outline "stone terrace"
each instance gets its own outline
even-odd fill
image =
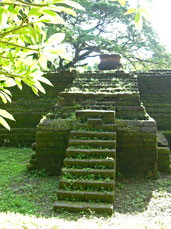
[[[59,186],[58,195],[59,200],[54,207],[55,211],[63,209],[70,211],[87,211],[92,210],[98,212],[105,212],[111,214],[113,210],[115,175],[116,172],[126,177],[135,176],[141,176],[156,177],[158,169],[157,130],[155,121],[148,116],[140,99],[137,77],[132,74],[127,74],[123,72],[116,72],[108,73],[100,72],[92,73],[90,72],[86,74],[79,74],[73,83],[71,88],[59,93],[58,104],[54,106],[50,113],[40,123],[37,128],[36,135],[36,152],[30,162],[30,168],[45,169],[51,174],[61,174],[62,167],[62,175]]]

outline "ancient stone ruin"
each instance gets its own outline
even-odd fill
[[[112,214],[115,195],[115,180],[116,174],[126,177],[143,177],[156,178],[159,171],[164,172],[171,172],[170,168],[171,124],[171,71],[162,72],[158,71],[145,73],[125,73],[122,71],[105,72],[99,71],[81,74],[74,72],[47,73],[47,77],[54,83],[54,88],[48,88],[47,96],[33,97],[29,97],[30,92],[26,93],[25,98],[17,97],[15,105],[10,105],[11,112],[16,106],[15,115],[21,119],[12,129],[12,133],[7,133],[2,129],[5,140],[0,138],[1,143],[6,145],[15,144],[23,144],[34,142],[35,153],[30,160],[29,169],[45,170],[52,175],[60,175],[59,187],[57,191],[58,200],[54,205],[54,211],[65,210],[73,212],[87,211],[91,210],[96,212]],[[40,120],[41,115],[45,116]]]

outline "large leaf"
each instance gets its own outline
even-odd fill
[[[0,124],[4,126],[6,129],[10,130],[10,127],[3,117],[0,116]]]
[[[57,16],[52,16],[48,14],[43,16],[42,16],[38,22],[42,22],[54,24],[66,24],[64,20],[57,14],[55,15]]]
[[[39,59],[39,63],[44,70],[47,70],[47,57],[45,55],[41,54]]]
[[[37,34],[33,27],[31,26],[29,26],[30,32],[30,36],[34,41],[36,45],[37,42]]]
[[[2,99],[3,103],[7,104],[5,103],[7,103],[7,99],[3,93],[1,91],[0,93],[0,98]]]
[[[45,90],[40,83],[41,82],[36,81],[34,85],[38,90],[45,94],[46,93]]]
[[[41,12],[45,14],[47,14],[53,17],[56,17],[56,13],[54,11],[47,9],[42,9]]]
[[[4,90],[0,92],[0,97],[1,97],[3,102],[5,103],[10,102],[11,104],[11,99],[9,95],[4,91]]]
[[[132,8],[128,9],[126,13],[125,14],[125,15],[135,13],[136,12],[136,8]]]
[[[4,83],[6,87],[12,87],[16,85],[16,83],[14,79],[6,77],[5,82],[6,83]]]
[[[33,8],[29,11],[28,16],[41,16],[42,13],[40,11],[41,9],[37,7],[38,8]]]
[[[141,16],[140,11],[138,11],[135,16],[135,23],[138,23],[140,20]]]
[[[57,44],[61,43],[64,39],[65,38],[65,34],[61,33],[55,33],[57,34],[53,34],[48,40],[47,43],[50,44],[54,43]]]
[[[79,4],[73,1],[67,0],[53,0],[53,4],[58,3],[66,4],[72,7],[80,10],[84,10],[85,12],[85,9]]]
[[[68,14],[70,14],[75,17],[76,16],[76,12],[73,10],[72,9],[60,6],[55,6],[55,5],[52,7],[49,8],[57,12],[61,12],[62,11]]]
[[[22,90],[22,85],[21,80],[16,78],[15,80],[17,85],[20,90]]]
[[[4,116],[2,117],[15,121],[14,117],[9,113],[5,110],[1,109],[0,110],[0,116]]]
[[[142,29],[142,24],[143,20],[142,22],[142,17],[141,15],[138,21],[135,21],[135,26],[140,32]]]
[[[127,0],[119,0],[119,2],[123,7],[125,5],[126,1]]]
[[[36,79],[48,85],[53,86],[53,85],[47,78],[43,77],[39,77]]]

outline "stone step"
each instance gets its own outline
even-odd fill
[[[160,155],[170,155],[171,152],[169,147],[165,146],[167,147],[157,147],[158,153]]]
[[[92,150],[88,149],[75,149],[67,148],[65,156],[67,157],[71,157],[75,158],[77,157],[84,158],[97,157],[97,158],[101,157],[105,158],[107,157],[116,158],[116,150],[114,149],[96,149]]]
[[[90,84],[94,84],[92,83],[97,84],[104,82],[102,83],[106,84],[110,84],[114,83],[112,84],[116,83],[111,79],[107,79],[103,78],[99,79],[97,78],[94,80],[90,78],[91,79],[83,78],[82,79],[78,79],[73,82],[74,87],[76,85],[81,85],[83,83],[84,84],[88,84],[86,83]]]
[[[95,88],[100,88],[101,90],[102,86],[102,82],[98,81],[100,82],[96,82],[96,84],[90,81],[88,82],[86,82],[84,80],[83,85],[81,82],[77,83],[74,83],[73,87],[74,86],[82,88],[90,88],[88,87],[92,88],[90,87],[97,89]],[[115,83],[108,82],[104,83],[103,81],[103,88],[105,88],[112,87],[113,89],[117,88],[118,89],[117,85],[113,84]]]
[[[88,87],[78,87],[80,91],[85,92],[88,90],[90,91],[88,92],[101,93],[123,93],[126,89],[127,88],[123,89],[117,88],[119,89],[115,88],[117,89],[113,88],[109,88],[105,87],[107,88],[103,88],[97,87],[99,88],[94,88],[90,86]],[[128,90],[131,91],[130,87]]]
[[[81,130],[79,129],[83,130],[87,130],[94,131],[99,130],[107,132],[110,131],[116,131],[117,129],[117,125],[115,124],[103,124],[100,126],[95,127],[97,128],[92,127],[92,125],[88,125],[87,123],[80,123],[76,122],[78,123],[73,123],[73,130]]]
[[[102,88],[108,85],[113,87],[116,88],[121,88],[126,87],[130,88],[131,86],[134,87],[137,85],[137,82],[133,81],[126,80],[122,81],[122,87],[121,85],[119,81],[120,80],[108,79],[103,79],[105,78],[93,80],[91,79],[85,79],[85,78],[80,80],[78,79],[73,82],[73,86],[93,86],[95,87],[100,85],[101,87]]]
[[[84,96],[81,97],[83,97],[82,100],[77,101],[77,103],[82,105],[87,104],[105,105],[114,105],[115,107],[116,103],[118,105],[123,105],[121,104],[125,103],[125,105],[129,105],[133,104],[135,105],[139,105],[140,103],[138,98],[134,99],[130,97],[130,99],[124,100],[126,99],[122,98],[123,96],[121,93],[120,98],[115,99],[107,97],[107,96],[103,98],[102,96],[102,98],[95,96],[95,94],[91,96],[93,97],[84,98]],[[77,97],[75,98],[69,96],[67,97],[63,97],[59,96],[58,101],[58,103],[63,104],[61,105],[69,106],[73,105],[78,98]]]
[[[76,179],[78,178],[84,180],[83,178],[87,179],[96,179],[100,178],[109,179],[114,179],[115,177],[115,169],[88,169],[90,168],[83,170],[85,169],[76,169],[66,168],[62,168],[62,176],[66,176],[65,177],[70,179],[70,176],[72,179]]]
[[[73,190],[83,190],[92,189],[103,190],[101,189],[110,190],[114,190],[115,184],[114,180],[109,181],[105,181],[91,180],[93,181],[87,180],[66,180],[60,179],[59,184],[59,189],[62,189],[69,188]]]
[[[85,145],[85,149],[87,147],[93,148],[100,147],[107,148],[111,148],[115,149],[116,147],[116,140],[75,140],[69,139],[68,145],[69,147],[74,146],[82,146],[84,147]]]
[[[72,100],[79,101],[83,101],[88,99],[93,100],[93,99],[97,101],[132,101],[137,101],[137,98],[139,101],[139,94],[138,92],[130,93],[115,93],[101,92],[97,93],[91,92],[60,92],[59,95],[61,98],[59,99],[65,99],[65,101],[74,101]]]
[[[108,106],[98,106],[92,107],[94,106],[90,107],[87,107],[83,105],[80,105],[80,106],[83,110],[87,109],[88,110],[93,110],[95,109],[97,111],[101,111],[103,108],[103,111],[108,111],[110,107],[110,110],[111,109],[111,105],[109,108]],[[74,104],[70,106],[62,106],[61,104],[59,105],[63,107],[62,108],[64,114],[68,114],[68,116],[71,112],[75,112],[76,108],[76,106]],[[114,122],[113,118],[112,120],[106,118],[103,120],[107,123],[114,123]],[[86,118],[85,119],[81,119],[85,121],[88,119]],[[114,109],[115,109],[114,105],[113,108]],[[80,118],[79,120],[81,120]]]
[[[86,109],[88,110],[76,110],[75,114],[77,119],[80,120],[87,120],[92,118],[103,119],[104,123],[106,121],[109,123],[114,123],[115,117],[115,111],[113,110],[90,110]]]
[[[95,85],[99,83],[103,83],[102,82],[105,84],[109,83],[112,84],[110,83],[116,84],[116,81],[113,79],[112,78],[108,79],[104,78],[106,77],[100,78],[95,77],[97,78],[92,77],[94,78],[78,78],[75,80],[73,82],[74,86],[76,84],[84,83],[88,83],[95,84]]]
[[[64,167],[68,167],[68,168],[72,167],[91,168],[99,168],[97,169],[109,168],[113,169],[115,164],[115,160],[113,158],[107,159],[89,159],[91,160],[87,159],[71,159],[65,158],[64,161]]]
[[[81,107],[85,106],[85,107],[89,106],[93,107],[94,106],[100,107],[101,105],[101,110],[103,110],[103,107],[110,107],[108,108],[112,107],[113,111],[115,109],[116,103],[112,102],[108,102],[108,103],[95,101],[93,102],[85,101],[83,102],[79,102],[79,104]],[[73,106],[74,103],[71,101],[66,101],[62,100],[64,101],[59,101],[60,103],[60,105],[65,106]],[[96,110],[95,108],[94,110]],[[111,110],[110,108],[109,110]]]
[[[92,137],[99,138],[103,139],[103,138],[107,139],[111,139],[116,140],[116,132],[103,132],[87,131],[71,131],[70,133],[70,137],[72,138],[74,137],[79,138],[83,137],[92,138]]]
[[[81,82],[79,83],[84,82],[89,82],[94,83],[103,81],[101,82],[114,82],[116,84],[117,81],[118,83],[118,78],[113,78],[109,77],[111,78],[106,78],[106,76],[102,77],[100,77],[100,78],[94,75],[93,77],[87,78],[87,75],[86,77],[78,78],[72,83],[74,83]],[[126,81],[128,80],[128,82],[134,82],[135,80],[134,78],[132,81],[131,77],[129,80],[127,79],[124,80]]]
[[[168,147],[157,147],[158,153],[158,167],[159,171],[164,172],[169,172],[171,164],[171,155],[170,148]]]
[[[93,127],[100,126],[103,124],[103,120],[101,119],[96,118],[92,119],[94,118],[90,118],[87,120],[87,124]],[[84,121],[85,121],[85,120],[84,119]]]
[[[104,90],[104,91],[106,90],[107,91],[111,90],[116,91],[118,92],[123,91],[126,89],[130,90],[134,89],[135,91],[137,88],[138,87],[133,85],[131,86],[126,85],[126,84],[121,87],[118,85],[113,84],[115,83],[105,83],[102,88],[102,85],[101,84],[102,82],[98,82],[98,83],[93,85],[90,81],[90,83],[84,82],[82,83],[77,83],[73,84],[73,88],[74,87],[84,90],[86,89],[95,90],[97,91],[99,89],[100,91]]]
[[[106,72],[106,70],[102,71],[104,70],[99,70],[92,72],[93,71],[88,71],[85,73],[80,74],[79,77],[80,79],[83,78],[98,78],[98,79],[103,78],[107,79],[110,78],[114,79],[119,77],[120,78],[127,79],[131,79],[129,80],[133,79],[133,76],[129,73],[125,73],[125,72],[121,70],[122,71],[116,70],[118,71],[114,70],[110,72]]]
[[[74,85],[74,86],[80,89],[80,90],[84,92],[85,91],[86,93],[87,89],[91,92],[109,92],[113,93],[120,92],[124,92],[125,88],[126,89],[130,90],[130,87],[126,87],[122,88],[115,87],[112,85],[107,85],[103,86],[103,89],[100,84],[98,85]]]
[[[104,109],[102,110],[107,110],[111,109],[111,106],[107,106],[95,105],[83,105],[82,108],[85,109],[94,109],[99,110]],[[114,107],[113,108],[114,110]]]
[[[82,104],[90,104],[91,105],[92,104],[101,106],[99,105],[112,105],[110,104],[115,105],[116,105],[116,102],[114,101],[102,101],[104,100],[100,101],[90,100],[85,100],[87,101],[82,101]]]
[[[114,198],[115,194],[114,191],[107,192],[91,191],[75,191],[60,189],[57,190],[57,195],[59,200],[66,200],[83,201],[87,202],[90,201],[108,203],[112,203],[114,202]]]
[[[113,109],[113,110],[115,109],[115,105],[105,105],[107,106],[103,105],[98,105],[90,104],[86,103],[88,104],[79,104],[82,109],[87,109],[91,110],[89,109],[96,110],[106,110]],[[74,103],[63,102],[61,103],[60,101],[60,105],[61,105],[65,107],[64,110],[71,110],[75,111],[76,108],[74,104],[73,106]]]
[[[59,201],[55,202],[54,207],[53,206],[54,211],[60,211],[62,210],[70,212],[78,213],[83,212],[87,212],[89,213],[93,211],[94,212],[104,214],[104,213],[109,214],[111,215],[113,212],[113,203],[89,203],[81,202],[65,201],[57,200]]]
[[[119,98],[116,102],[116,100],[107,98],[105,99],[104,100],[97,97],[98,98],[93,98],[94,96],[91,98],[83,98],[82,100],[78,101],[77,100],[77,104],[81,105],[82,108],[82,106],[93,105],[102,106],[102,110],[103,110],[103,106],[111,107],[109,106],[115,107],[116,105],[118,106],[122,106],[123,104],[128,106],[129,105],[140,105],[140,101],[138,99],[136,100],[122,100],[122,96],[120,97],[120,101]],[[59,97],[58,102],[60,105],[67,106],[73,106],[75,104],[75,100],[71,99],[73,98]],[[111,110],[111,109],[112,108],[108,109]]]

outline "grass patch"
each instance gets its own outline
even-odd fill
[[[52,212],[53,202],[57,199],[56,195],[56,191],[58,184],[58,179],[55,177],[50,177],[44,172],[36,172],[32,173],[28,172],[26,167],[32,154],[32,150],[28,148],[1,148],[0,151],[0,204],[0,211],[5,212],[10,211],[10,212],[26,214],[32,214],[37,216],[44,215],[48,216]]]
[[[39,172],[29,173],[26,168],[26,167],[33,152],[28,148],[0,148],[0,228],[11,228],[15,229],[26,228],[50,228],[54,229],[71,228],[83,229],[94,228],[126,228],[130,229],[135,228],[140,228],[169,229],[171,224],[171,174],[167,175],[161,175],[159,179],[155,180],[143,179],[125,179],[123,178],[117,179],[116,186],[116,199],[114,207],[115,209],[113,216],[104,217],[95,215],[93,213],[85,215],[82,213],[78,214],[64,213],[66,212],[56,213],[53,212],[53,203],[57,198],[56,193],[58,185],[58,178],[51,176],[50,177],[44,172]]]

